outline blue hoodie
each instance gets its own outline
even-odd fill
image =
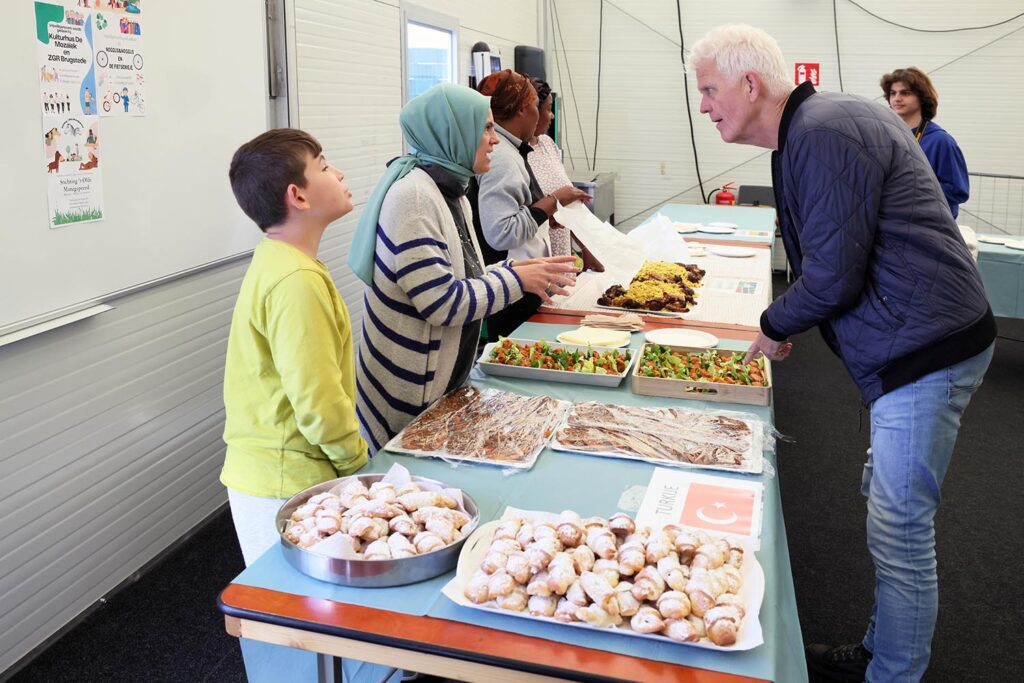
[[[967,201],[969,194],[969,178],[964,156],[954,138],[934,121],[929,121],[920,142],[920,146],[936,175],[954,218],[958,217],[959,205]],[[911,131],[916,136],[917,128]]]

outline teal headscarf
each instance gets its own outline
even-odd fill
[[[399,157],[390,164],[372,192],[360,218],[349,250],[348,265],[365,284],[372,283],[377,228],[381,206],[392,184],[406,175],[416,166],[425,163],[441,166],[457,176],[466,187],[474,174],[472,168],[486,122],[491,99],[467,87],[444,83],[435,86],[413,99],[400,112],[400,124],[404,136],[412,150],[412,154]]]

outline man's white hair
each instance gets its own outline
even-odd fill
[[[687,66],[692,75],[698,64],[711,61],[724,76],[739,78],[744,72],[753,71],[760,75],[769,94],[776,96],[785,96],[794,88],[785,59],[775,39],[763,30],[745,24],[722,25],[712,30],[696,43],[690,51]]]

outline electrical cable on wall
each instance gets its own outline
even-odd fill
[[[915,32],[926,33],[949,33],[985,29],[1000,26],[1020,18],[1024,16],[1024,12],[1015,15],[1007,19],[997,22],[985,25],[964,27],[945,29],[922,29],[909,26],[892,21],[872,12],[853,0],[846,0],[851,4],[867,14],[887,24]]]
[[[554,59],[560,87],[564,81],[561,73],[558,50],[554,50]],[[569,143],[569,136],[566,134],[564,138],[565,149],[569,157],[571,166],[575,169],[575,162],[571,151],[571,147]],[[564,97],[559,96],[556,100],[557,104],[561,109],[561,114],[558,119],[558,121],[564,122],[565,109],[564,102]],[[552,21],[550,10],[548,13],[549,23]],[[552,3],[551,0],[548,3],[549,9]],[[553,31],[553,23],[552,25],[552,33]]]
[[[596,164],[599,134],[600,109],[601,101],[601,76],[603,57],[603,18],[604,0],[599,0],[599,29],[598,52],[597,86],[595,116],[594,147],[592,168],[596,170]]]
[[[557,2],[552,0],[551,6],[552,6],[556,32],[558,36],[566,63],[569,87],[572,98],[580,133],[581,140],[584,148],[584,157],[588,165],[588,170],[591,170],[589,164],[589,154],[583,133],[582,125],[574,89],[568,57],[566,52],[557,10]]]
[[[688,93],[688,78],[683,31],[681,16],[681,0],[676,0],[677,12],[677,19],[680,43],[680,58],[683,69],[683,74],[684,96],[686,107],[689,126],[689,130],[696,174],[702,198],[705,198],[705,193],[700,170],[690,101]],[[705,204],[709,202],[705,199]]]
[[[841,56],[840,52],[837,15],[837,0],[833,0],[833,19],[835,43],[836,47],[837,72],[840,90],[841,92],[845,92],[843,85],[842,76]]]

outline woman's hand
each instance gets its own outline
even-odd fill
[[[524,290],[538,296],[545,303],[551,303],[551,296],[568,294],[567,288],[575,284],[575,276],[578,271],[574,265],[574,256],[555,256],[514,261],[512,268],[520,278]]]
[[[577,200],[584,201],[591,199],[592,197],[584,191],[577,188],[571,185],[566,185],[550,193],[561,205],[566,206]]]
[[[571,185],[566,185],[556,190],[552,193],[535,202],[532,206],[545,212],[550,219],[554,214],[559,204],[566,206],[577,200],[585,201],[591,199],[590,195],[583,191],[578,189]]]

